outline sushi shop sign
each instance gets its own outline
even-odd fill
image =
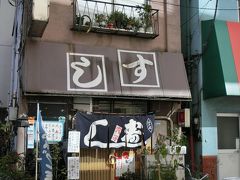
[[[133,148],[138,147],[145,143],[151,136],[154,130],[153,123],[154,125],[154,118],[152,115],[138,116],[118,116],[106,115],[86,114],[78,112],[76,115],[76,130],[81,132],[80,144],[81,148],[93,147],[106,148],[115,148],[126,147]]]

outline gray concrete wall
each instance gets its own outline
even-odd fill
[[[15,7],[11,6],[6,0],[0,0],[0,107],[7,107],[8,105],[8,94],[10,87],[11,70],[12,50],[12,44],[13,40],[12,35],[12,31],[14,15]]]
[[[50,4],[50,15],[49,22],[41,39],[41,40],[46,41],[60,42],[64,42],[76,44],[83,44],[95,46],[107,46],[120,48],[140,50],[153,50],[173,52],[180,52],[181,50],[180,12],[180,7],[178,6],[167,5],[167,28],[164,27],[165,22],[164,17],[164,5],[161,1],[152,3],[152,8],[159,9],[159,36],[154,39],[149,39],[130,37],[126,36],[108,35],[93,33],[76,32],[69,30],[72,26],[73,16],[72,7],[70,1],[56,0],[52,0]],[[168,3],[172,3],[176,4],[179,3],[178,0],[169,0]],[[167,29],[167,33],[166,34],[165,29]]]

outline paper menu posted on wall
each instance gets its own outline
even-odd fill
[[[63,134],[63,125],[64,127],[63,123],[56,121],[58,122],[52,121],[44,121],[43,123],[43,127],[47,135],[47,140],[50,142],[60,142],[62,140]]]
[[[68,138],[68,153],[79,153],[80,149],[80,131],[69,131]]]
[[[122,173],[121,174],[122,168],[122,157],[116,157],[116,165],[115,163],[116,169],[116,175],[114,176],[119,177],[120,177]]]
[[[34,125],[30,125],[27,129],[27,148],[30,149],[34,149]]]
[[[79,179],[79,175],[80,165],[79,157],[68,157],[68,178],[66,179]]]

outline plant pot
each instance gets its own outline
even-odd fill
[[[106,27],[111,29],[115,27],[114,26],[113,23],[108,23]]]
[[[151,33],[152,35],[153,31],[153,28],[152,27],[148,27],[147,29],[146,27],[146,33]]]
[[[144,33],[145,32],[143,27],[140,27],[138,30],[138,32]]]

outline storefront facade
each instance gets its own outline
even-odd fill
[[[202,126],[204,127],[202,130],[203,137],[202,149],[203,169],[207,170],[208,169],[212,169],[211,171],[216,173],[215,178],[221,179],[229,177],[240,177],[239,165],[240,161],[239,146],[239,97],[240,93],[239,82],[239,56],[238,43],[239,39],[240,26],[239,22],[216,21],[214,22],[210,20],[202,22],[202,32],[203,42],[205,42],[209,31],[210,23],[214,29],[212,34],[209,37],[210,41],[203,57],[203,103],[202,107],[204,112],[203,117]],[[228,168],[226,164],[230,165],[235,168]],[[207,163],[211,161],[213,163]]]
[[[41,38],[27,38],[25,46],[25,51],[22,72],[22,88],[23,94],[20,108],[20,112],[25,112],[30,116],[36,116],[36,104],[39,103],[42,111],[43,120],[48,121],[57,121],[64,118],[63,143],[66,142],[68,130],[76,130],[78,122],[82,120],[76,117],[78,113],[91,114],[119,117],[154,115],[154,121],[145,120],[150,125],[156,129],[151,136],[150,149],[152,148],[154,139],[158,133],[169,134],[168,129],[173,127],[173,124],[177,124],[176,112],[181,109],[187,107],[185,102],[189,102],[191,99],[183,58],[180,52],[180,38],[179,15],[179,7],[170,11],[162,5],[157,4],[151,4],[154,9],[164,9],[164,13],[161,14],[157,24],[159,29],[165,32],[155,36],[142,33],[144,34],[137,34],[142,37],[130,36],[111,34],[99,34],[99,32],[76,32],[76,29],[70,27],[72,22],[73,8],[71,4],[60,1],[55,1],[50,3],[49,21]],[[116,175],[116,169],[110,162],[110,155],[116,153],[122,157],[125,152],[137,154],[138,148],[132,147],[131,151],[128,147],[111,148],[107,143],[102,148],[89,143],[87,147],[81,148],[80,157],[80,179],[113,179]],[[139,175],[142,170],[141,160],[136,158],[135,168]],[[176,23],[167,24],[168,20]]]
[[[92,112],[96,114],[100,114],[120,116],[135,116],[151,114],[155,115],[155,121],[151,122],[156,130],[153,137],[160,133],[167,135],[171,122],[166,121],[168,113],[173,113],[173,120],[176,125],[176,111],[182,108],[182,101],[187,101],[191,98],[188,86],[186,74],[183,61],[181,54],[173,53],[148,52],[129,50],[119,50],[114,48],[92,47],[87,47],[79,45],[75,45],[74,50],[67,49],[67,45],[58,43],[29,41],[26,46],[23,82],[25,95],[26,104],[28,104],[28,115],[33,117],[36,112],[36,103],[39,102],[42,109],[42,113],[44,120],[58,120],[61,116],[65,117],[65,128],[64,132],[66,136],[69,129],[75,129],[81,118],[75,118],[76,112]],[[119,148],[118,153],[122,153],[126,151],[125,143],[122,147],[101,146],[88,147],[86,143],[84,147],[81,151],[81,176],[85,176],[89,178],[96,176],[96,172],[104,179],[113,178],[115,173],[115,169],[107,164],[106,160],[112,152],[111,148]],[[140,165],[136,163],[136,169],[140,172]],[[131,147],[136,150],[141,144]],[[77,73],[78,68],[83,73]],[[154,144],[150,143],[150,150]],[[91,159],[92,154],[96,157]],[[130,69],[134,67],[134,71]]]

